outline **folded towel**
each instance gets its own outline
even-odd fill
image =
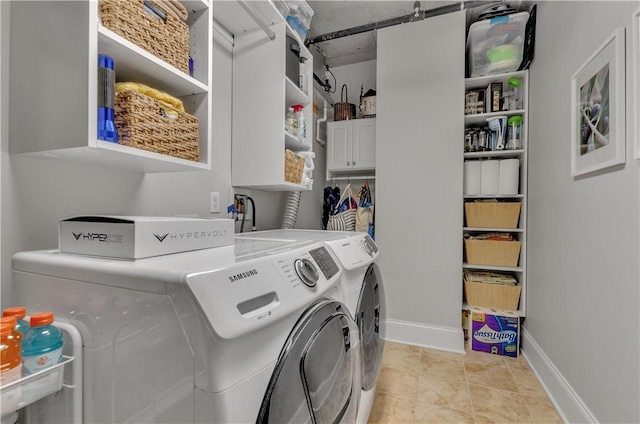
[[[183,5],[177,0],[158,0],[163,4],[167,6],[170,10],[172,12],[180,19],[184,21],[188,18],[188,12],[184,5]]]
[[[185,111],[183,102],[167,93],[147,86],[143,84],[134,82],[119,82],[115,84],[115,92],[117,93],[129,90],[139,92],[139,93],[163,102],[176,109],[183,112]]]

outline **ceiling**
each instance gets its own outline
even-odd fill
[[[419,3],[422,16],[427,18],[441,14],[463,9],[467,11],[466,19],[469,26],[480,14],[494,8],[502,9],[507,8],[514,8],[518,10],[526,10],[530,5],[531,1],[521,0],[479,0],[473,1],[391,0],[375,0],[371,1],[349,0],[306,0],[314,11],[309,31],[307,35],[307,41],[316,37],[362,26],[396,18],[408,17],[414,13],[414,4]],[[331,67],[335,67],[377,59],[377,34],[376,29],[362,33],[315,43],[309,46],[317,64],[321,67],[325,64]]]
[[[408,15],[414,12],[414,0],[408,1],[404,0],[390,1],[328,0],[307,0],[314,12],[307,39],[314,37],[363,25]],[[323,57],[323,53],[327,64],[331,67],[341,66],[376,59],[376,30],[317,43],[310,47],[315,57]],[[457,1],[420,1],[421,10],[427,10],[458,3]],[[321,53],[314,46],[320,47]]]

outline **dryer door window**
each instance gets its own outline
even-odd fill
[[[365,274],[364,280],[357,307],[356,320],[359,329],[362,349],[361,363],[362,375],[362,389],[371,390],[375,385],[381,367],[384,344],[384,323],[386,319],[383,286],[380,272],[377,264],[371,264]]]
[[[303,315],[291,333],[280,355],[259,412],[257,423],[350,423],[355,422],[360,396],[359,341],[357,324],[350,317],[345,306],[337,301],[321,300],[310,307]]]

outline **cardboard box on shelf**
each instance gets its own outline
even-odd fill
[[[520,344],[520,318],[518,314],[513,312],[484,308],[470,307],[471,319],[471,325],[469,337],[471,340],[471,346],[472,350],[513,357],[518,357]]]
[[[63,219],[59,224],[59,252],[125,259],[136,259],[201,249],[225,246],[234,244],[234,222],[230,219],[216,219],[172,217],[124,216],[80,216]]]
[[[497,112],[501,110],[502,88],[502,82],[493,82],[487,86],[485,93],[485,103],[486,113]]]

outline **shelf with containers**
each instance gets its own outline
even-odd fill
[[[300,36],[287,22],[273,2],[216,2],[214,6],[214,19],[234,35],[233,65],[232,186],[242,188],[269,191],[285,191],[310,190],[312,185],[290,181],[287,164],[286,150],[298,153],[312,151],[313,131],[313,104],[312,100],[313,58]],[[306,121],[306,134],[305,138],[285,131],[285,121],[288,108],[302,104],[302,112]],[[295,44],[297,56],[292,54],[292,44]],[[307,58],[300,67],[300,57]]]
[[[470,78],[465,79],[465,138],[463,142],[464,176],[463,196],[465,205],[463,232],[467,238],[486,237],[490,235],[508,237],[512,240],[464,240],[464,260],[462,266],[464,271],[503,273],[514,277],[520,289],[516,312],[521,316],[526,316],[527,174],[528,70]],[[502,92],[496,105],[499,110],[487,112],[483,96],[480,94],[480,103],[470,107],[468,93],[473,92],[490,94],[493,83],[502,84]],[[518,143],[509,143],[508,118],[520,116]],[[504,94],[512,80],[511,88],[519,82],[521,104],[510,103],[512,93],[508,91],[506,107]],[[482,127],[488,140],[486,144],[473,140],[473,132],[479,133]],[[500,129],[498,119],[504,120],[503,141],[501,145],[496,139]],[[465,298],[463,309],[473,306],[491,307],[491,305],[468,303]],[[491,290],[508,290],[502,287],[492,285]],[[494,120],[491,130],[488,120]],[[504,148],[497,151],[498,144]],[[487,183],[483,185],[483,175]]]
[[[129,170],[135,172],[162,172],[211,169],[211,92],[212,15],[208,1],[203,0],[182,1],[188,12],[187,24],[189,31],[189,55],[194,63],[192,76],[119,35],[102,24],[99,10],[100,2],[90,1],[64,3],[30,2],[13,2],[11,9],[11,52],[11,89],[13,93],[10,108],[10,153],[43,158],[68,160]],[[165,92],[183,102],[186,113],[196,118],[198,122],[197,148],[199,152],[199,160],[191,160],[98,139],[98,54],[107,54],[115,60],[115,82],[135,81]]]
[[[63,422],[78,424],[82,423],[83,411],[83,380],[82,369],[83,365],[82,352],[82,335],[76,326],[67,322],[55,321],[52,324],[62,330],[63,340],[63,355],[58,363],[29,375],[22,376],[16,380],[3,383],[0,387],[0,413],[3,422],[15,422],[10,420],[16,418],[16,414],[20,416],[20,422],[31,422],[30,417],[43,416],[40,408],[46,405],[53,404]],[[29,317],[24,317],[25,320],[29,321]],[[22,419],[23,413],[26,419]]]

